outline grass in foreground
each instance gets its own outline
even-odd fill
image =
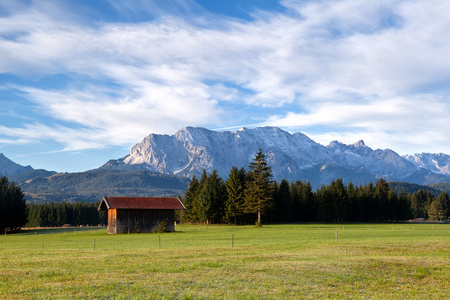
[[[155,234],[108,235],[105,229],[57,229],[29,231],[19,235],[0,236],[0,297],[7,299],[37,299],[41,298],[62,299],[145,299],[152,298],[185,299],[210,298],[243,299],[299,298],[306,299],[329,298],[393,298],[397,299],[414,298],[428,298],[441,299],[448,298],[450,287],[450,226],[425,224],[367,225],[270,225],[259,228],[248,226],[200,226],[178,225],[176,233]]]

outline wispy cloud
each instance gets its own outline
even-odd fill
[[[366,137],[376,145],[415,151],[417,140],[426,141],[434,147],[450,152],[450,143],[444,139],[450,132],[446,124],[449,113],[449,89],[446,83],[450,78],[450,40],[445,38],[450,30],[448,14],[450,3],[446,1],[342,1],[283,1],[286,12],[255,12],[253,22],[210,15],[193,2],[172,1],[164,8],[154,1],[108,2],[113,8],[130,18],[136,14],[144,13],[151,17],[147,22],[86,23],[61,5],[34,3],[29,6],[9,7],[9,15],[0,18],[0,72],[34,80],[56,74],[67,76],[66,87],[57,89],[22,85],[14,87],[25,93],[27,99],[53,121],[45,125],[27,124],[2,130],[26,139],[56,139],[67,148],[80,149],[111,144],[123,145],[135,142],[151,132],[170,133],[186,125],[231,128],[229,104],[233,103],[233,114],[240,110],[234,119],[240,123],[254,123],[262,117],[261,125],[275,125],[308,133],[322,140],[332,137],[355,140]],[[43,130],[45,134],[34,134],[33,130]]]

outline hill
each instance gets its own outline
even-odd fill
[[[435,189],[440,191],[449,193],[450,195],[450,183],[437,183],[435,184],[430,184],[430,188],[431,187]]]
[[[184,193],[189,182],[188,178],[174,176],[172,175],[158,174],[153,172],[142,170],[128,172],[115,170],[116,171],[103,171],[95,170],[78,173],[41,173],[51,176],[37,176],[32,172],[28,172],[28,177],[24,174],[9,176],[10,180],[14,180],[24,192],[27,200],[34,203],[55,202],[67,201],[68,202],[82,201],[91,202],[100,201],[103,196],[176,196],[180,193]]]
[[[441,192],[440,190],[436,188],[432,185],[428,186],[415,184],[404,182],[389,182],[389,185],[392,190],[398,195],[403,191],[405,191],[407,195],[408,194],[412,194],[418,191],[419,190],[423,190],[428,191],[434,196],[438,196]]]

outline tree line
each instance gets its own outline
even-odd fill
[[[25,226],[28,227],[60,227],[66,224],[69,224],[73,226],[87,225],[96,226],[99,224],[105,224],[107,223],[105,211],[98,211],[99,202],[94,203],[80,202],[71,203],[63,202],[58,203],[50,202],[52,203],[38,204],[34,204],[32,203],[28,205],[28,221]]]
[[[24,225],[28,227],[58,227],[66,224],[70,224],[75,226],[92,224],[90,225],[106,224],[106,212],[97,210],[99,203],[76,202],[72,203],[63,202],[59,203],[33,204],[34,203],[27,204],[23,193],[20,188],[14,182],[10,182],[6,176],[0,177],[0,232],[4,233],[8,232],[13,233],[19,231]]]
[[[250,163],[247,171],[243,168],[232,167],[226,180],[222,180],[215,169],[209,176],[204,169],[200,180],[193,176],[186,191],[183,201],[186,209],[177,215],[178,221],[197,223],[223,223],[246,224],[252,223],[256,220],[256,224],[260,226],[262,219],[269,223],[300,222],[394,222],[407,220],[413,218],[422,218],[432,220],[447,220],[450,213],[450,198],[445,191],[436,196],[432,195],[429,190],[419,190],[409,195],[403,191],[398,195],[382,177],[375,183],[356,186],[351,182],[345,185],[340,177],[327,185],[323,185],[314,192],[310,182],[295,181],[290,183],[284,179],[279,182],[272,180],[272,171],[265,161],[265,156],[260,149]],[[56,227],[68,224],[75,226],[107,224],[106,212],[97,210],[99,203],[78,202],[72,203],[64,202],[27,205],[22,192],[19,187],[5,177],[0,177],[0,232],[10,231],[15,232],[25,225],[29,227]]]
[[[270,167],[265,164],[264,155],[260,150],[249,166],[249,172],[242,168],[232,167],[226,180],[219,177],[215,169],[209,176],[204,170],[200,180],[193,176],[185,193],[184,202],[186,209],[183,213],[182,218],[183,222],[202,223],[223,223],[246,224],[254,222],[256,213],[257,224],[261,224],[261,214],[265,222],[272,223],[297,222],[395,222],[407,220],[414,218],[423,218],[433,220],[444,220],[449,217],[450,209],[450,201],[447,193],[443,192],[437,196],[432,196],[429,191],[419,190],[411,194],[407,194],[403,191],[398,196],[385,180],[381,178],[375,183],[357,186],[350,182],[346,186],[340,178],[334,180],[328,185],[323,185],[314,192],[310,182],[295,181],[290,183],[284,179],[279,182],[271,180],[272,175]]]
[[[12,181],[11,184],[5,176],[4,176],[0,178],[0,232],[3,233],[7,229],[11,232],[15,232],[19,230],[26,223],[27,217],[27,209],[26,202],[24,198],[24,194],[21,192],[20,188],[16,186]]]

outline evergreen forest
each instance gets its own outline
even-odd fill
[[[450,200],[447,192],[442,192],[436,196],[428,190],[420,189],[413,193],[408,194],[404,191],[398,193],[389,187],[389,183],[381,178],[375,183],[357,186],[350,182],[346,186],[340,178],[334,180],[328,185],[323,185],[314,192],[310,183],[301,181],[289,182],[284,179],[279,182],[266,179],[271,177],[270,167],[263,165],[266,181],[261,183],[255,175],[255,166],[264,161],[264,155],[259,151],[250,165],[248,172],[243,168],[232,167],[226,180],[219,177],[216,170],[209,175],[204,171],[200,179],[193,176],[185,193],[184,202],[186,209],[182,215],[182,222],[201,223],[223,223],[238,224],[261,223],[261,217],[256,215],[255,203],[259,201],[259,212],[263,215],[262,220],[267,223],[310,222],[400,222],[411,219],[420,218],[439,221],[448,219],[450,211]]]
[[[26,223],[26,227],[60,227],[66,224],[73,226],[96,226],[100,224],[106,225],[107,223],[106,215],[105,211],[98,211],[99,202],[95,203],[81,202],[70,203],[64,202],[57,203],[51,202],[52,203],[36,204],[32,203],[28,205],[28,222]]]

